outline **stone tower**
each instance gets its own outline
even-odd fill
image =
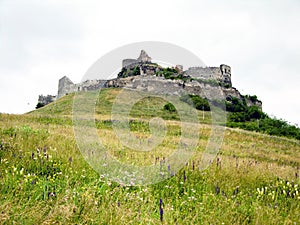
[[[231,77],[231,67],[227,65],[223,64],[222,65],[221,63],[220,68],[222,75],[222,79],[221,79],[224,83],[230,85],[228,86],[232,86]]]
[[[137,60],[139,62],[145,63],[146,62],[151,62],[152,58],[148,56],[148,54],[143,50],[142,49],[140,55]]]
[[[75,86],[74,85],[74,83],[66,76],[62,77],[59,81],[58,90],[57,100],[58,99],[63,96],[70,92],[71,91],[71,87]]]

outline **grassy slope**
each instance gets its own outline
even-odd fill
[[[10,115],[0,114],[0,192],[0,223],[37,224],[49,224],[54,223],[63,224],[80,223],[95,224],[160,224],[159,200],[163,199],[164,220],[165,224],[296,224],[300,221],[299,169],[300,163],[300,148],[299,141],[275,137],[233,129],[226,129],[224,140],[217,160],[205,171],[198,171],[197,168],[210,134],[210,127],[206,125],[201,126],[201,135],[196,153],[187,165],[173,177],[160,183],[143,187],[124,187],[107,180],[95,172],[83,159],[74,139],[71,114],[73,95],[69,95],[54,103],[25,115]],[[120,160],[134,164],[143,163],[154,163],[174,149],[174,144],[178,143],[178,136],[179,123],[170,119],[176,119],[176,113],[167,113],[162,110],[153,111],[156,105],[160,109],[165,103],[158,99],[138,103],[132,110],[131,115],[143,121],[154,115],[167,119],[168,132],[163,151],[155,151],[151,154],[123,151],[109,123],[102,120],[108,120],[114,98],[120,91],[116,88],[102,91],[96,110],[97,127],[99,128],[99,134],[110,153]],[[136,123],[131,127],[136,136],[147,137],[149,131],[144,123]],[[209,112],[202,121],[202,112],[198,114],[201,122],[209,122]]]

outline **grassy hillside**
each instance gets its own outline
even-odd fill
[[[201,134],[195,155],[178,173],[163,182],[147,186],[127,187],[108,180],[102,175],[95,172],[83,158],[75,141],[72,123],[72,95],[68,95],[56,102],[24,115],[12,115],[0,114],[0,224],[173,224],[298,224],[300,220],[300,182],[299,178],[300,156],[300,144],[298,140],[283,138],[229,128],[226,129],[224,140],[217,158],[207,170],[201,172],[197,169],[210,135],[211,129],[209,125],[210,113],[199,111],[199,121],[203,123],[200,129]],[[146,121],[153,116],[159,116],[165,119],[168,130],[167,137],[163,142],[163,147],[152,152],[137,152],[124,148],[115,136],[110,119],[111,108],[115,97],[122,90],[116,89],[105,89],[100,94],[96,110],[96,123],[101,139],[111,155],[125,163],[140,165],[163,163],[163,158],[172,152],[179,142],[180,126],[177,113],[162,109],[166,103],[160,99],[144,99],[136,104],[130,113],[134,120],[130,125],[131,131],[137,136],[142,138],[151,135]]]

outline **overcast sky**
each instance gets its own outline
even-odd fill
[[[232,77],[233,85],[244,94],[257,95],[263,102],[263,110],[271,115],[299,124],[300,105],[299,101],[300,93],[300,29],[300,0],[277,1],[273,0],[232,1],[212,0],[208,1],[190,0],[156,0],[148,1],[136,0],[118,1],[114,0],[98,1],[25,0],[0,0],[0,112],[13,113],[22,113],[32,110],[37,105],[38,94],[51,94],[56,95],[59,78],[66,75],[74,82],[79,82],[87,70],[97,59],[115,48],[135,42],[146,41],[160,41],[173,43],[189,50],[203,60],[206,65],[217,66],[224,63],[232,66]]]

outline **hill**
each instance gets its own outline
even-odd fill
[[[159,183],[146,186],[123,186],[107,179],[104,174],[99,174],[93,170],[80,153],[74,134],[72,119],[72,100],[75,94],[68,94],[57,101],[24,115],[12,115],[0,114],[0,192],[0,223],[35,224],[160,224],[297,224],[300,220],[300,196],[299,192],[300,142],[294,139],[274,136],[232,128],[226,128],[223,142],[219,154],[208,169],[201,171],[197,169],[210,136],[211,129],[210,124],[211,119],[209,111],[198,110],[201,135],[194,155],[184,167],[170,178]],[[180,122],[176,111],[163,100],[158,98],[144,99],[135,104],[130,113],[130,131],[140,139],[150,136],[149,120],[154,117],[161,117],[166,120],[167,134],[160,147],[151,152],[142,152],[132,151],[122,145],[114,132],[110,115],[114,100],[121,89],[111,88],[101,90],[95,110],[96,125],[102,141],[108,152],[121,162],[140,166],[152,164],[163,164],[165,159],[180,143]]]
[[[290,124],[286,121],[279,119],[270,117],[266,114],[262,112],[262,110],[254,105],[248,106],[246,102],[240,99],[234,97],[222,103],[226,108],[227,114],[227,123],[223,125],[234,128],[240,128],[245,130],[254,131],[277,136],[283,136],[300,140],[300,128]],[[180,120],[176,111],[164,110],[164,106],[167,102],[160,100],[157,97],[155,101],[153,98],[150,102],[149,99],[140,101],[138,105],[131,110],[131,115],[135,117],[149,117],[156,115],[165,119]],[[74,93],[71,93],[55,101],[50,104],[28,113],[34,115],[49,115],[51,116],[56,115],[69,117],[72,113],[73,101]],[[98,100],[99,101],[95,109],[95,119],[110,119],[110,114],[115,97],[119,94],[122,89],[120,88],[102,88]],[[198,112],[199,116],[198,118],[199,122],[209,124],[211,123],[211,118],[210,105],[217,104],[214,102],[208,102],[208,100],[195,95],[190,95],[181,97],[182,102],[190,103],[199,110]],[[253,101],[255,102],[256,96],[247,96],[247,98],[255,98]],[[146,109],[142,106],[147,106]]]

